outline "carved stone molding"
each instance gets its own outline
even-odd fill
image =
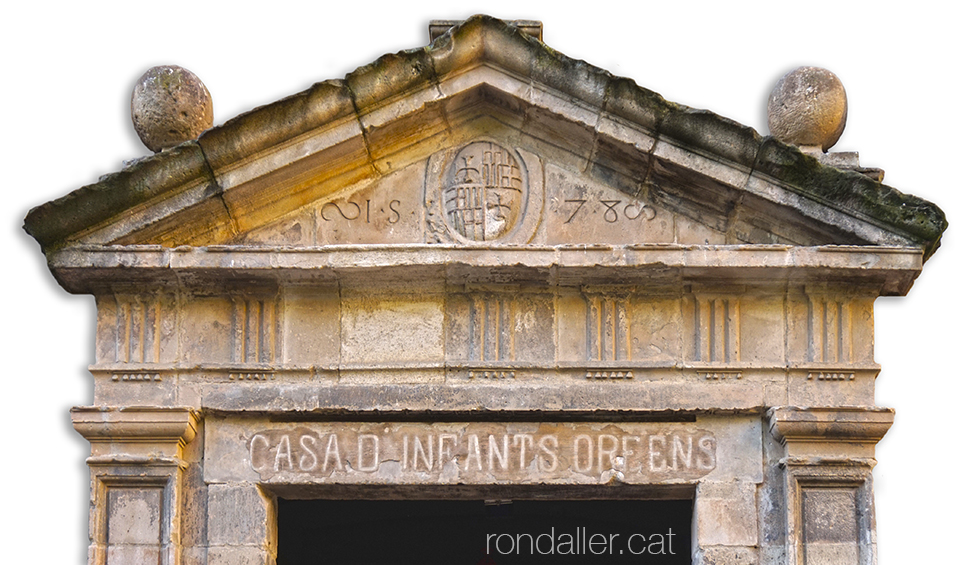
[[[875,443],[881,439],[894,422],[894,410],[890,408],[873,407],[827,408],[775,407],[768,412],[771,431],[777,439],[784,443],[819,439],[825,441],[871,441]]]
[[[90,443],[90,565],[275,564],[281,538],[301,535],[282,524],[279,497],[295,499],[691,499],[691,562],[801,565],[875,563],[872,475],[875,446],[893,423],[894,410],[874,407],[874,299],[907,293],[948,224],[936,206],[835,168],[713,113],[677,106],[632,82],[560,54],[528,36],[538,24],[478,18],[432,25],[437,44],[398,53],[234,120],[31,211],[23,227],[42,245],[51,272],[64,289],[97,297],[93,406],[72,408],[72,424]]]
[[[873,504],[872,461],[855,460],[850,462],[834,461],[816,465],[811,462],[791,462],[785,467],[784,486],[786,497],[786,565],[806,565],[812,563],[851,563],[863,565],[874,565],[877,561],[875,513]]]
[[[867,459],[873,457],[874,446],[886,433],[894,422],[894,410],[890,408],[872,407],[797,407],[786,406],[771,408],[768,412],[770,430],[774,437],[787,447],[788,459],[815,457],[822,461]]]
[[[90,530],[89,563],[93,565],[107,565],[113,563],[157,563],[161,565],[175,565],[181,560],[185,492],[182,481],[189,464],[183,458],[182,450],[198,433],[199,416],[194,410],[184,407],[155,407],[151,406],[111,407],[73,407],[71,417],[75,429],[91,443],[91,457],[86,460],[90,469],[92,500],[90,511]]]
[[[72,407],[71,417],[74,428],[91,443],[91,458],[109,456],[179,458],[181,448],[192,441],[196,435],[199,417],[195,411],[186,407],[90,407]]]

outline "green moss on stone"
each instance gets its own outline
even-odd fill
[[[719,155],[747,167],[752,167],[762,143],[762,137],[753,129],[709,111],[682,107],[668,113],[659,128],[659,137],[667,137],[707,152]]]
[[[769,136],[763,141],[755,168],[785,183],[798,193],[837,209],[847,212],[853,212],[884,227],[902,234],[923,247],[927,257],[939,246],[940,237],[948,225],[944,213],[935,205],[920,198],[903,193],[857,172],[841,170],[821,164],[817,159],[801,152],[798,148],[787,145]]]
[[[94,226],[170,190],[192,183],[203,182],[216,185],[213,175],[197,142],[190,141],[171,149],[146,158],[121,171],[106,176],[96,183],[82,187],[61,198],[36,207],[29,212],[24,222],[24,229],[39,242],[44,251],[59,247],[70,236]]]
[[[483,60],[569,95],[582,104],[613,115],[698,150],[764,172],[805,197],[869,221],[921,245],[927,257],[935,251],[948,224],[942,211],[935,205],[876,182],[863,175],[823,166],[815,159],[772,138],[761,138],[754,130],[708,111],[696,110],[667,101],[657,93],[580,60],[569,58],[511,25],[488,16],[474,16],[437,39],[433,45],[386,55],[348,74],[344,80],[319,83],[308,90],[246,113],[203,134],[198,140],[158,154],[106,178],[32,210],[25,220],[25,229],[47,250],[61,245],[75,235],[162,194],[195,182],[207,182],[216,190],[213,171],[337,119],[363,111],[390,97],[403,96],[440,80],[436,73],[444,74]],[[165,78],[172,82],[179,78],[172,75]]]

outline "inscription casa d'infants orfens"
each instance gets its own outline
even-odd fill
[[[493,423],[443,423],[421,424],[379,423],[318,423],[295,426],[291,425],[259,430],[246,439],[249,464],[265,481],[293,475],[321,478],[337,476],[352,478],[409,476],[414,479],[480,481],[506,479],[540,480],[622,481],[631,482],[689,480],[706,475],[717,465],[716,438],[711,432],[694,428],[653,424],[598,425],[563,423],[515,424]]]

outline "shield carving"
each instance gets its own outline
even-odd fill
[[[449,227],[465,238],[476,241],[491,241],[499,239],[511,231],[518,223],[524,208],[526,185],[523,171],[513,152],[492,142],[481,141],[471,143],[460,150],[450,164],[443,188],[443,199],[445,214]]]

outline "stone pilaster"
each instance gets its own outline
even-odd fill
[[[894,410],[874,407],[822,408],[779,407],[769,410],[770,432],[786,447],[785,457],[779,462],[784,472],[786,565],[876,565],[876,532],[873,501],[872,470],[875,463],[874,447],[893,423]]]
[[[151,407],[74,407],[71,412],[74,428],[91,443],[91,457],[87,459],[91,477],[89,565],[109,565],[131,563],[157,563],[161,565],[176,565],[180,563],[180,527],[183,495],[181,481],[186,464],[182,458],[182,448],[196,436],[198,415],[189,408]]]

